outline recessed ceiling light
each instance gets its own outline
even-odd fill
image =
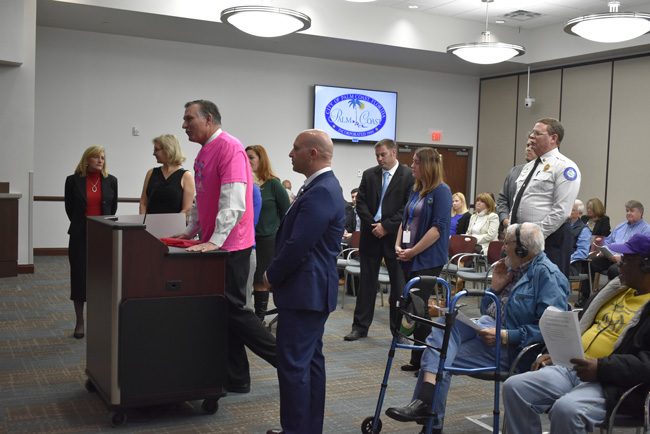
[[[416,5],[415,5],[409,5],[408,8],[411,9],[416,9],[420,7]]]
[[[506,21],[501,19],[497,20],[494,22],[497,24],[505,24]]]

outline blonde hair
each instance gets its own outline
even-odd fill
[[[84,178],[87,174],[87,169],[88,165],[87,160],[91,157],[97,157],[101,154],[104,153],[104,164],[101,173],[103,177],[107,177],[108,175],[107,167],[106,163],[105,150],[103,146],[99,145],[94,145],[87,148],[84,152],[77,166],[76,165],[75,173],[79,174]]]
[[[476,196],[476,201],[480,201],[486,204],[487,208],[486,212],[487,214],[494,213],[496,209],[496,205],[495,202],[490,193],[481,193]]]
[[[421,179],[415,179],[413,190],[419,193],[422,198],[443,182],[443,172],[442,157],[435,148],[425,147],[416,150],[414,157],[417,156],[419,160]]]
[[[464,194],[460,192],[457,192],[452,195],[452,203],[454,198],[458,198],[462,204],[462,206],[461,211],[457,213],[452,206],[451,211],[451,217],[452,217],[458,214],[464,214],[468,212],[468,208],[466,202],[466,200]]]
[[[170,134],[167,134],[156,137],[151,141],[155,144],[158,144],[167,157],[169,165],[181,165],[186,159],[181,149],[180,143],[176,136]]]

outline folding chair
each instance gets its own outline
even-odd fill
[[[474,237],[465,235],[452,235],[449,240],[449,259],[447,264],[443,268],[440,275],[449,282],[456,277],[458,270],[470,271],[474,268],[464,266],[462,261],[458,260],[465,254],[469,254],[474,253],[474,249],[478,240]]]
[[[457,277],[459,281],[480,283],[485,290],[491,280],[491,266],[499,260],[500,260],[503,248],[503,241],[493,241],[489,243],[487,253],[486,255],[476,254],[467,254],[460,257],[460,262],[466,262],[467,258],[474,257],[474,269],[469,271],[461,270],[457,271]]]
[[[635,390],[643,387],[647,387],[647,384],[639,383],[626,391],[620,398],[614,408],[610,416],[608,423],[596,426],[600,429],[601,434],[605,433],[612,434],[615,427],[632,428],[636,428],[636,433],[639,434],[642,432],[646,434],[650,433],[650,390],[646,395],[643,410],[643,416],[636,417],[622,414],[618,414],[619,407],[628,396]]]

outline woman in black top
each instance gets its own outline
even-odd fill
[[[73,174],[67,177],[65,183],[65,210],[70,222],[68,231],[69,237],[68,255],[70,266],[70,285],[71,293],[70,298],[74,304],[76,322],[73,336],[79,340],[85,336],[83,311],[86,298],[86,265],[87,261],[86,236],[86,216],[114,215],[117,208],[118,191],[117,179],[108,173],[106,168],[104,147],[100,146],[91,146],[85,150]]]
[[[182,168],[181,164],[185,161],[178,139],[173,135],[163,135],[153,139],[154,149],[153,155],[161,166],[149,170],[146,175],[140,200],[139,214],[177,213],[182,212],[187,214],[191,208],[195,192],[194,178],[190,172]]]
[[[587,208],[587,214],[582,216],[581,219],[588,226],[591,231],[593,236],[609,236],[611,229],[609,217],[605,214],[606,210],[602,202],[597,198],[592,198],[587,201],[586,210]]]

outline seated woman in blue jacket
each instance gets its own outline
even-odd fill
[[[504,244],[505,258],[494,269],[491,291],[500,298],[502,326],[500,339],[505,351],[501,351],[500,369],[506,372],[519,351],[526,346],[543,340],[537,323],[545,310],[550,305],[562,310],[567,308],[569,289],[567,278],[544,254],[544,237],[540,227],[532,223],[508,225]],[[454,325],[447,352],[446,366],[454,366],[468,368],[494,365],[495,326],[496,307],[490,298],[484,297],[481,306],[481,316],[478,323],[481,328],[478,332],[466,325],[458,322]],[[439,362],[438,353],[428,347],[422,358],[420,373],[411,403],[404,407],[394,407],[387,409],[386,414],[395,420],[423,422],[430,416],[435,387],[440,387],[434,411],[439,415],[439,425],[434,427],[434,432],[441,432],[446,399],[451,380],[451,373],[445,372],[441,384],[434,384]],[[427,339],[427,345],[440,348],[442,342],[443,330],[433,328]]]

